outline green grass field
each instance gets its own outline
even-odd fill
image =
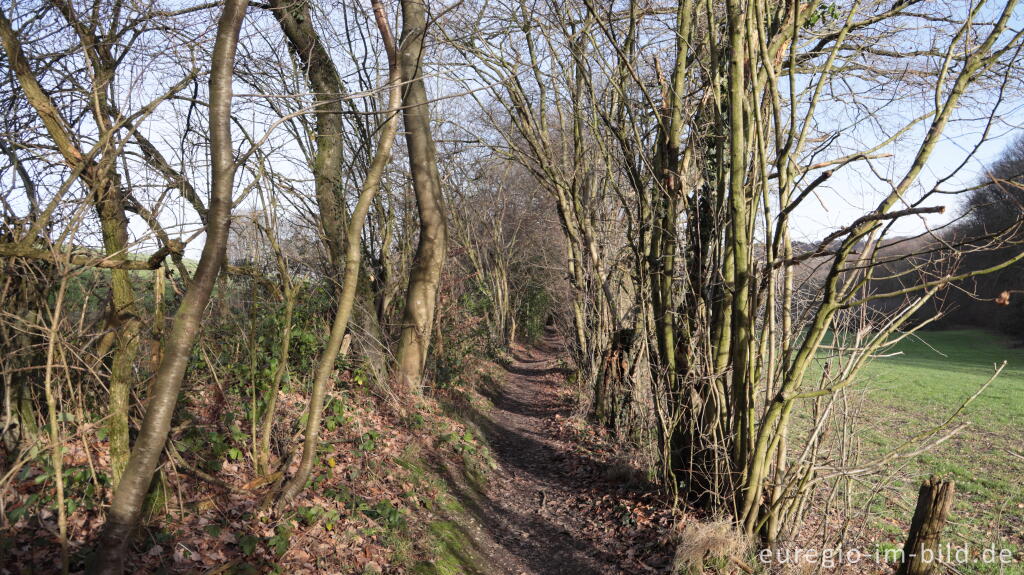
[[[873,529],[880,533],[878,544],[902,544],[921,480],[933,474],[953,479],[957,484],[957,499],[945,538],[956,544],[967,543],[972,550],[992,545],[1013,550],[1018,563],[1000,568],[990,565],[957,565],[958,572],[1024,575],[1024,477],[1024,349],[1012,347],[1009,339],[976,330],[920,332],[919,337],[906,339],[894,350],[898,355],[874,360],[863,372],[865,399],[861,427],[864,455],[869,457],[898,448],[906,439],[945,421],[947,417],[992,376],[995,366],[1007,360],[1007,366],[989,388],[960,415],[972,425],[931,452],[892,464],[885,472],[886,487],[870,500]]]

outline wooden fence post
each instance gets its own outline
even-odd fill
[[[939,563],[940,536],[953,502],[955,487],[955,481],[944,481],[932,476],[921,485],[918,500],[907,540],[903,552],[902,563],[897,570],[897,575],[929,575]]]

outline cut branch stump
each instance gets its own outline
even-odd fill
[[[921,485],[918,499],[910,530],[903,552],[902,563],[897,570],[897,575],[930,575],[937,572],[936,568],[940,563],[940,536],[953,502],[956,482],[941,480],[933,476]]]

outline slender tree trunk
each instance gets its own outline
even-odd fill
[[[377,321],[377,328],[384,333],[390,303],[392,298],[391,289],[391,258],[390,247],[392,242],[395,218],[394,211],[394,202],[389,202],[386,212],[381,206],[378,198],[377,209],[378,218],[383,222],[384,230],[381,241],[380,254],[376,269],[376,276],[374,284],[375,309]]]
[[[139,343],[140,323],[129,271],[122,269],[111,269],[111,307],[105,328],[113,332],[113,354],[110,365],[109,392],[109,440],[113,486],[118,484],[130,454],[129,427],[129,411],[135,364]],[[106,193],[116,196],[102,199],[97,210],[100,214],[105,248],[108,256],[118,255],[118,259],[122,259],[127,245],[127,221],[123,209],[123,199],[113,188]]]
[[[422,72],[426,26],[426,8],[423,0],[402,0],[401,4],[403,25],[399,58],[404,86],[402,101],[410,166],[420,221],[420,235],[407,289],[402,329],[397,357],[397,379],[407,391],[418,393],[422,391],[422,376],[426,361],[433,325],[437,292],[445,256],[447,237],[447,225],[434,143],[431,133],[429,108]]]
[[[45,396],[47,407],[47,419],[51,449],[51,459],[54,475],[59,534],[61,547],[61,556],[62,574],[68,574],[70,551],[67,533],[67,512],[65,504],[64,476],[63,471],[63,448],[58,417],[58,399],[53,388],[53,374],[55,359],[55,349],[59,337],[58,332],[61,322],[68,277],[63,277],[60,283],[50,323],[44,381]]]
[[[319,359],[311,394],[301,460],[297,472],[283,487],[279,502],[282,506],[296,496],[304,488],[315,462],[323,406],[337,357],[342,347],[346,330],[357,293],[362,252],[361,237],[364,222],[373,200],[379,189],[398,129],[398,109],[401,98],[400,74],[397,53],[387,22],[383,7],[379,0],[373,0],[374,14],[386,48],[389,64],[389,105],[378,145],[370,165],[348,228],[345,274],[338,305],[327,345]]]
[[[146,494],[166,441],[181,385],[203,314],[226,256],[234,178],[237,166],[234,159],[230,127],[233,68],[238,39],[248,0],[227,0],[218,25],[218,33],[212,56],[212,67],[210,79],[210,120],[212,172],[212,190],[208,214],[207,237],[193,280],[174,318],[140,432],[121,480],[115,492],[100,538],[99,551],[91,572],[101,574],[117,574],[122,572],[128,542],[141,513]]]
[[[749,223],[748,219],[749,209],[745,183],[747,150],[744,111],[746,85],[743,59],[746,54],[745,13],[738,0],[730,0],[727,4],[729,36],[729,63],[728,86],[729,118],[729,190],[734,283],[732,287],[730,364],[732,369],[732,391],[733,415],[737,422],[733,456],[736,467],[742,467],[749,452],[753,429],[747,420],[753,417],[750,391],[749,364],[751,351],[750,314]]]

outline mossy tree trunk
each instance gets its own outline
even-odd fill
[[[110,303],[104,328],[106,332],[97,349],[97,356],[104,359],[109,354],[109,439],[113,480],[115,486],[127,461],[129,452],[128,416],[141,325],[129,271],[116,264],[125,261],[129,244],[125,193],[116,166],[118,154],[115,132],[118,128],[110,115],[109,91],[112,87],[117,61],[111,50],[111,41],[98,32],[98,23],[81,20],[69,2],[57,1],[54,5],[78,36],[90,70],[90,89],[91,115],[98,129],[100,142],[86,157],[78,138],[53,101],[35,77],[10,22],[0,13],[0,34],[12,68],[30,104],[36,111],[65,161],[80,173],[99,221],[103,244],[110,267]]]
[[[336,291],[340,292],[345,259],[345,250],[347,213],[343,172],[344,138],[343,107],[342,102],[346,92],[339,73],[327,49],[313,25],[312,11],[308,0],[271,0],[271,11],[285,35],[289,46],[301,64],[314,98],[316,123],[315,134],[316,149],[312,167],[319,220],[336,284]]]

